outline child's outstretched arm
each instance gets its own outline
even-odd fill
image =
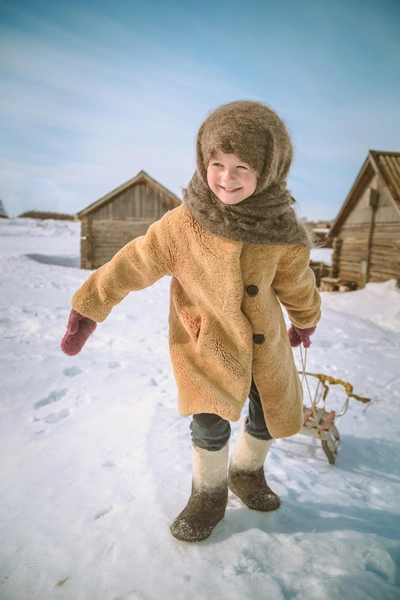
[[[272,286],[278,298],[286,309],[292,325],[289,331],[289,340],[292,346],[297,346],[303,343],[305,347],[311,346],[310,337],[314,332],[321,315],[321,302],[320,295],[315,285],[315,276],[309,265],[310,257],[310,250],[304,247],[296,246],[289,246],[282,252]]]
[[[112,260],[95,271],[74,295],[72,299],[72,308],[66,332],[61,345],[63,351],[70,356],[77,354],[96,327],[96,323],[105,320],[114,306],[123,300],[129,292],[143,289],[151,285],[165,275],[173,273],[173,255],[169,233],[168,212],[164,218],[151,225],[146,235],[137,238],[125,246],[116,254]]]

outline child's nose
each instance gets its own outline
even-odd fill
[[[223,173],[223,176],[227,181],[236,179],[235,178],[235,174],[236,174],[234,169],[226,168]]]

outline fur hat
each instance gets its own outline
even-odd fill
[[[255,194],[269,187],[273,184],[285,182],[289,171],[293,156],[293,149],[289,134],[284,123],[273,110],[261,102],[249,101],[235,101],[221,106],[212,112],[203,123],[198,132],[196,145],[197,157],[197,168],[204,182],[207,183],[207,167],[213,151],[218,148],[227,154],[232,153],[245,162],[255,170],[259,176],[258,183]]]
[[[186,189],[182,190],[184,202],[192,215],[205,229],[217,235],[239,242],[273,245],[288,245],[299,244],[309,248],[313,247],[313,242],[304,226],[298,220],[292,206],[294,201],[287,187],[286,182],[293,155],[293,150],[289,134],[283,122],[272,109],[260,102],[248,101],[235,101],[221,106],[211,113],[200,127],[197,137],[196,150],[197,168]],[[235,205],[224,204],[212,191],[207,182],[207,167],[213,151],[218,148],[225,153],[232,153],[255,170],[259,176],[257,186],[253,194]]]

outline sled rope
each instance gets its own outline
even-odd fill
[[[311,392],[307,376],[308,374],[306,370],[307,356],[307,348],[304,349],[304,355],[301,344],[300,347],[300,353],[302,368],[302,386],[304,382],[305,382],[311,404],[311,408],[313,413],[314,423],[315,421],[317,429],[316,432],[316,437],[320,439],[320,427],[318,421],[316,412],[318,403],[321,399],[321,394],[319,390],[321,383],[319,380],[316,391],[313,399]],[[324,393],[323,397],[324,405],[326,396],[329,390],[329,387],[326,393]]]
[[[354,393],[352,384],[325,374],[311,373],[306,371],[307,349],[304,350],[304,355],[301,345],[300,348],[300,352],[302,367],[302,371],[298,371],[302,376],[302,384],[305,380],[308,392],[315,417],[315,409],[321,399],[325,403],[330,388],[328,384],[333,385],[340,385],[344,387],[347,395],[346,401],[341,412],[335,416],[339,417],[344,415],[347,410],[350,398],[354,398],[356,400],[366,404],[372,401],[371,399],[366,397],[362,397]],[[308,381],[307,376],[312,376],[318,379],[318,384],[313,400]],[[319,391],[322,385],[323,391]]]

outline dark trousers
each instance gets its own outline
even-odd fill
[[[230,422],[215,414],[206,413],[202,413],[194,415],[190,426],[193,445],[211,451],[217,451],[223,448],[230,438],[231,430]],[[270,440],[272,437],[269,432],[265,421],[259,394],[253,379],[249,395],[249,412],[245,430],[254,437],[261,440]]]

